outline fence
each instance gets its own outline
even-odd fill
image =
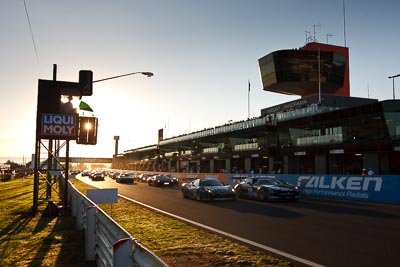
[[[127,266],[166,267],[167,265],[158,257],[141,244],[93,202],[77,190],[73,185],[69,183],[69,195],[72,214],[76,219],[76,226],[78,230],[84,230],[85,234],[85,261],[95,261],[98,266]]]

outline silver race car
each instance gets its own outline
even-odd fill
[[[267,177],[248,177],[234,187],[237,197],[246,198],[252,198],[257,199],[262,201],[267,200],[290,200],[299,201],[299,191],[298,187],[297,187],[277,178]]]

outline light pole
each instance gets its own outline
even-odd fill
[[[151,72],[132,72],[134,73],[130,73],[116,76],[111,77],[98,80],[91,82],[94,83],[108,80],[122,77],[136,74],[140,74],[144,75],[148,77],[152,77],[154,74]]]
[[[395,83],[394,79],[397,77],[400,77],[400,74],[395,75],[391,76],[390,76],[387,78],[392,79],[393,85],[393,99],[395,99]]]

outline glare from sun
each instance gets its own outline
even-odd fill
[[[66,103],[70,101],[68,97],[69,96],[62,95],[61,98],[61,102],[65,104]]]
[[[71,101],[73,105],[74,108],[78,108],[81,101],[78,97],[73,97],[73,99]]]

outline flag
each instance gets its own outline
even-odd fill
[[[248,92],[250,92],[250,81],[248,81]]]
[[[85,102],[81,101],[79,105],[79,109],[81,110],[93,112],[92,108]]]

